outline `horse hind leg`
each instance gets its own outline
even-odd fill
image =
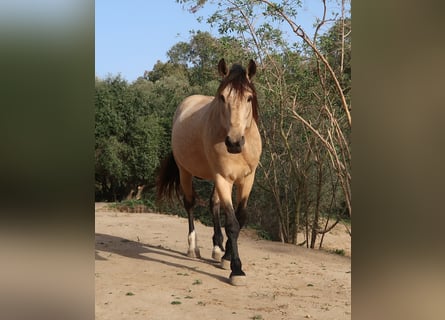
[[[221,230],[220,215],[220,202],[218,194],[214,186],[210,200],[210,209],[213,218],[214,234],[212,238],[213,242],[212,258],[217,261],[220,262],[223,256],[224,252],[223,242],[224,238]]]
[[[187,212],[188,216],[189,227],[188,242],[189,247],[188,248],[187,256],[191,257],[192,258],[199,258],[201,257],[199,247],[198,248],[197,234],[194,225],[194,217],[192,209],[193,205],[194,207],[195,198],[193,197],[192,201],[189,202],[184,196],[184,206]]]
[[[197,239],[197,235],[195,230],[194,223],[193,207],[195,203],[195,193],[193,189],[192,180],[192,176],[184,171],[180,169],[180,181],[183,193],[183,204],[188,216],[189,231],[188,236],[188,247],[187,256],[193,258],[199,258],[201,257]]]

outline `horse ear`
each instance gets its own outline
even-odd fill
[[[223,77],[227,76],[228,72],[228,69],[225,61],[223,57],[219,62],[218,65],[218,70],[219,74]]]
[[[254,60],[251,59],[249,62],[247,70],[247,74],[249,79],[251,79],[256,73],[256,65],[254,61]]]

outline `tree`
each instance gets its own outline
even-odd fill
[[[144,76],[145,79],[150,81],[154,83],[155,82],[161,79],[165,76],[174,76],[180,78],[188,78],[188,72],[186,64],[175,61],[171,61],[164,63],[158,60],[151,71],[145,71]]]
[[[213,95],[218,85],[218,74],[215,67],[220,59],[223,57],[229,61],[240,62],[250,59],[248,52],[242,45],[242,43],[234,37],[227,37],[215,38],[209,32],[193,31],[190,32],[191,37],[189,42],[180,42],[175,45],[166,53],[170,60],[166,63],[187,68],[186,71],[190,86],[196,88],[196,91],[202,94]],[[167,75],[173,75],[176,73],[171,73],[163,72]]]
[[[119,76],[108,78],[104,80],[96,80],[96,88],[95,115],[96,119],[95,132],[96,141],[95,146],[96,199],[104,199],[110,201],[123,200],[132,190],[136,190],[139,185],[153,184],[155,170],[158,165],[162,147],[162,140],[164,136],[164,130],[156,114],[150,111],[149,100],[150,102],[149,86],[143,86],[142,80],[136,82],[134,86],[130,85]]]

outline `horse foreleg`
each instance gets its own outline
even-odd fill
[[[254,170],[251,174],[246,177],[242,183],[237,186],[237,198],[238,204],[236,212],[236,217],[240,225],[240,229],[245,225],[247,218],[247,212],[246,208],[248,199],[253,185],[255,174]]]
[[[217,261],[221,261],[224,251],[223,242],[224,238],[221,230],[220,213],[220,202],[218,194],[214,186],[210,200],[210,209],[213,218],[214,234],[212,239],[213,243],[212,258]]]
[[[217,191],[220,199],[225,209],[226,219],[225,231],[228,238],[226,248],[226,252],[222,259],[221,265],[224,266],[230,253],[230,269],[231,267],[230,282],[233,285],[246,285],[246,276],[242,269],[242,264],[239,257],[237,240],[239,235],[240,227],[233,208],[231,196],[232,188],[232,184],[226,181],[223,177],[219,176],[215,182]]]
[[[240,230],[246,224],[247,218],[247,212],[246,208],[248,199],[253,185],[254,179],[254,173],[245,178],[243,182],[237,186],[237,197],[238,203],[236,213],[235,213],[237,221],[238,221]],[[228,239],[226,246],[226,252],[221,261],[222,268],[226,269],[230,269],[230,264],[232,252],[231,242]]]
[[[226,250],[224,255],[221,260],[221,266],[222,268],[227,270],[231,268],[231,262],[233,249],[232,248],[232,241],[228,238],[226,245]],[[243,201],[238,204],[237,210],[235,214],[236,218],[235,220],[237,221],[239,226],[239,230],[244,226],[247,216],[247,211],[245,210],[246,206],[246,201]]]
[[[200,252],[198,246],[197,240],[197,236],[194,225],[194,217],[192,209],[195,203],[195,194],[193,189],[192,180],[192,176],[180,169],[180,181],[182,190],[184,195],[183,200],[184,207],[188,215],[189,232],[188,235],[188,249],[187,256],[194,258],[200,258]]]

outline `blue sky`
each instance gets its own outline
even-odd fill
[[[199,24],[197,17],[202,16],[206,17],[215,11],[216,7],[207,5],[195,14],[190,13],[174,0],[95,0],[95,75],[103,79],[108,75],[115,75],[120,74],[125,79],[131,82],[142,76],[145,70],[151,70],[158,60],[167,61],[166,53],[177,42],[189,40],[189,30],[196,30],[208,31],[217,37],[217,32],[204,22]],[[299,11],[300,22],[308,31],[312,29],[312,25],[318,12],[321,12],[321,1],[311,0],[302,0],[303,6]]]

